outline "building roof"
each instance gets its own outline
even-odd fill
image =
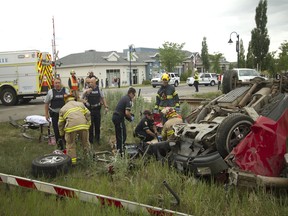
[[[81,53],[76,53],[68,55],[58,60],[61,62],[61,68],[70,67],[81,66],[102,65],[127,65],[130,63],[129,58],[127,54],[127,50],[123,50],[123,52],[111,51],[105,51],[87,50]],[[136,53],[133,53],[132,64],[142,65],[146,65],[148,63],[157,61],[159,57],[159,50],[151,48],[135,48]],[[199,52],[191,52],[185,50],[184,53],[187,59],[183,62],[190,61],[195,57],[200,57]]]

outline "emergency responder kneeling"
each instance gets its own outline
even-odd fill
[[[157,138],[157,131],[156,126],[155,126],[152,112],[148,110],[146,110],[143,112],[144,116],[139,123],[135,129],[135,135],[143,141],[146,142],[151,141],[156,138]]]
[[[166,107],[172,107],[178,112],[180,111],[180,107],[178,94],[175,89],[175,87],[169,84],[169,80],[170,80],[169,74],[165,73],[164,73],[161,78],[162,82],[163,82],[162,85],[158,91],[156,97],[156,104],[155,102],[154,112],[158,113],[159,112],[161,113],[162,109]],[[165,123],[166,119],[164,118],[166,117],[161,114],[162,120],[163,123]]]
[[[79,135],[84,152],[84,156],[87,156],[90,152],[90,145],[88,137],[88,132],[90,125],[90,111],[85,107],[83,103],[75,101],[74,95],[67,95],[65,98],[65,105],[60,109],[59,116],[59,121],[58,123],[60,135],[63,136],[65,135],[67,154],[71,157],[72,161],[72,165],[75,165],[77,161],[76,144],[76,139],[77,135]]]
[[[166,107],[161,111],[163,115],[167,118],[167,121],[164,123],[161,134],[162,136],[162,140],[173,140],[174,138],[174,134],[173,125],[183,123],[182,117],[178,114],[177,113],[175,109],[171,107]]]
[[[89,140],[92,145],[95,137],[96,143],[99,144],[100,142],[100,137],[101,117],[101,106],[104,105],[106,113],[108,110],[108,106],[104,97],[104,93],[100,89],[98,85],[97,84],[98,79],[94,77],[93,76],[90,80],[89,88],[84,91],[82,97],[84,101],[85,106],[88,108],[91,114],[91,126],[89,130]]]

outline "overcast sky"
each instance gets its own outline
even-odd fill
[[[116,51],[121,52],[131,44],[138,47],[160,48],[165,41],[179,43],[186,43],[183,49],[193,52],[201,52],[203,37],[207,37],[208,52],[212,54],[218,52],[223,53],[228,61],[237,61],[237,54],[235,48],[236,34],[232,33],[231,37],[234,42],[231,46],[227,43],[231,32],[236,31],[243,41],[245,52],[247,52],[248,44],[251,38],[251,30],[256,27],[255,20],[255,10],[260,0],[129,0],[84,0],[80,1],[72,0],[68,1],[54,0],[45,1],[29,0],[6,0],[1,2],[0,23],[1,27],[0,42],[0,51],[8,51],[34,49],[52,52],[52,40],[53,36],[52,19],[54,15],[56,43],[60,58],[73,53],[83,52],[90,49],[98,51]],[[268,0],[268,7],[267,11],[268,21],[267,27],[270,40],[270,51],[276,51],[284,40],[288,40],[288,0]]]

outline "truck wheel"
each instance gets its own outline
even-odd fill
[[[178,81],[175,81],[174,85],[176,88],[179,84]]]
[[[9,106],[16,105],[18,102],[18,98],[14,90],[10,88],[6,88],[2,90],[0,97],[2,104],[7,105],[5,106]]]
[[[210,84],[212,86],[214,86],[215,85],[215,81],[211,81]]]
[[[71,159],[68,155],[62,154],[64,155],[56,154],[49,154],[47,155],[41,156],[37,158],[32,161],[32,175],[36,177],[41,176],[49,177],[54,178],[58,174],[63,173],[67,173],[69,168],[72,164]]]
[[[237,80],[238,82],[238,77],[237,72],[232,70],[233,71],[229,70],[231,71],[226,71],[224,74],[222,84],[222,90],[224,94],[226,94],[232,90],[236,88]]]
[[[154,89],[155,87],[156,89],[156,85],[152,85]]]
[[[245,138],[248,133],[250,132],[250,128],[254,122],[251,117],[248,116],[243,114],[235,113],[234,113],[225,118],[219,126],[217,130],[215,139],[216,147],[220,155],[224,158],[231,152],[233,148],[237,146],[240,141]]]

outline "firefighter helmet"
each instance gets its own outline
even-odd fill
[[[161,78],[162,81],[169,81],[170,79],[169,74],[165,73],[164,73]]]
[[[64,96],[64,100],[66,104],[68,101],[75,100],[75,99],[74,95],[70,93],[71,94],[65,94]]]
[[[162,109],[162,111],[161,111],[164,116],[168,119],[172,117],[177,116],[177,114],[176,110],[172,107],[164,107],[166,108]]]

